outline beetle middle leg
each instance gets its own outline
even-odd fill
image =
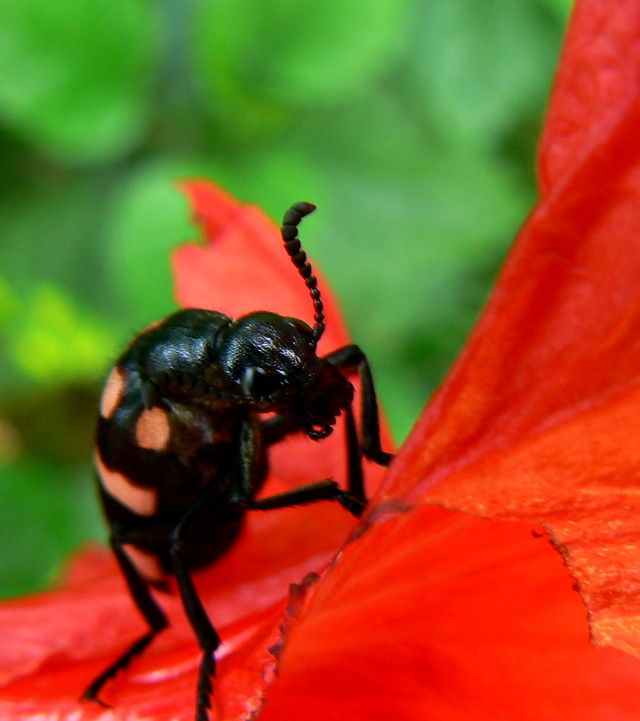
[[[205,509],[210,499],[207,493],[196,500],[182,518],[172,533],[170,551],[173,570],[184,609],[202,652],[198,678],[196,702],[196,721],[208,721],[208,710],[211,706],[212,678],[215,674],[215,652],[220,644],[220,639],[202,604],[189,571],[187,534],[198,513]]]

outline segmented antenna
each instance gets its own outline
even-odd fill
[[[285,248],[293,263],[304,280],[312,299],[315,313],[314,318],[315,323],[310,343],[311,347],[315,348],[325,329],[323,305],[317,285],[317,279],[312,273],[312,269],[307,259],[306,253],[301,248],[301,243],[297,236],[298,232],[298,226],[303,218],[315,210],[316,206],[310,203],[302,201],[295,204],[285,213],[281,228],[281,233]]]

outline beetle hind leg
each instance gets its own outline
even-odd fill
[[[116,662],[111,665],[95,679],[85,690],[80,699],[97,703],[105,708],[110,708],[110,705],[103,701],[99,695],[105,683],[115,676],[119,671],[128,667],[131,661],[135,656],[139,656],[146,648],[157,634],[158,630],[153,629],[133,643],[126,652],[119,657]]]
[[[161,630],[169,625],[166,617],[152,597],[147,584],[123,549],[120,541],[112,537],[111,544],[115,556],[121,568],[134,603],[142,614],[150,627],[149,631],[132,643],[129,647],[121,656],[90,683],[83,693],[81,699],[96,702],[104,707],[108,706],[99,695],[105,683],[114,677],[119,671],[128,667],[133,658],[141,654]]]

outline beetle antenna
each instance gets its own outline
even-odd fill
[[[312,299],[315,313],[314,318],[315,323],[312,333],[310,345],[315,348],[325,329],[323,305],[317,283],[317,278],[313,275],[311,266],[297,236],[298,232],[298,226],[303,218],[315,210],[316,206],[310,203],[302,201],[295,204],[285,213],[281,228],[281,233],[285,248],[293,263],[304,280]]]

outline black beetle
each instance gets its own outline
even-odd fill
[[[376,397],[369,365],[359,346],[349,345],[320,358],[315,349],[324,329],[323,305],[315,276],[297,237],[299,222],[316,207],[303,201],[292,206],[284,216],[281,232],[286,250],[310,292],[315,312],[313,329],[300,320],[260,310],[234,319],[216,311],[182,309],[141,332],[132,340],[109,375],[102,396],[97,432],[96,463],[102,504],[110,526],[110,543],[135,603],[150,628],[86,688],[83,698],[104,704],[99,695],[104,684],[141,652],[169,622],[152,594],[152,587],[162,588],[168,574],[174,574],[184,608],[202,651],[196,701],[196,721],[207,721],[215,669],[215,652],[221,641],[196,592],[190,572],[209,565],[234,542],[246,511],[275,509],[327,500],[336,501],[356,517],[367,506],[360,454],[386,467],[392,456],[381,449]],[[329,436],[340,413],[345,412],[348,483],[346,490],[330,479],[316,481],[270,497],[255,499],[268,473],[268,447],[298,430],[317,441]],[[352,409],[354,389],[344,374],[358,369],[361,381],[361,439],[357,432]]]

